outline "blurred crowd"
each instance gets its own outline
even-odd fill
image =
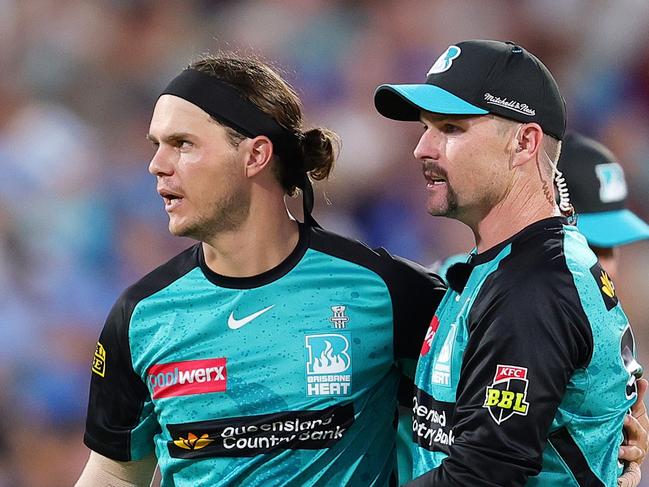
[[[258,54],[280,67],[302,97],[308,124],[329,127],[343,136],[342,151],[331,181],[316,186],[316,217],[322,225],[428,265],[473,246],[471,233],[458,223],[425,214],[425,182],[412,154],[421,126],[394,122],[380,117],[373,108],[373,90],[382,82],[420,82],[438,54],[452,42],[472,38],[513,39],[539,56],[554,72],[568,104],[569,126],[599,140],[613,150],[627,173],[632,211],[649,220],[649,2],[642,0],[595,1],[591,0],[266,0],[0,0],[0,397],[0,487],[71,486],[88,454],[81,442],[93,348],[108,310],[125,287],[191,243],[168,235],[166,215],[146,166],[154,151],[145,136],[155,97],[168,80],[200,53],[225,49]],[[641,360],[649,366],[649,243],[624,247],[617,291],[635,328]],[[290,207],[299,210],[299,201],[289,201]]]

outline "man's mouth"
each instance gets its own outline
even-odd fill
[[[440,175],[433,173],[429,171],[424,171],[424,176],[427,182],[427,186],[429,188],[446,184],[447,180]]]
[[[160,188],[158,192],[163,199],[166,211],[174,208],[180,204],[184,198],[179,193],[173,192],[169,190]]]

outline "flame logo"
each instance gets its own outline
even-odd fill
[[[325,348],[321,354],[315,358],[313,366],[313,373],[321,374],[324,373],[337,373],[345,371],[348,367],[349,364],[343,359],[343,355],[333,353],[333,348],[331,344],[328,340],[325,340]]]
[[[306,346],[308,351],[307,374],[337,374],[347,371],[351,365],[351,357],[349,352],[350,346],[348,338],[342,334],[323,334],[319,335],[312,335],[306,336]]]
[[[615,298],[615,287],[612,281],[605,271],[602,270],[601,273],[600,280],[603,286],[601,288],[602,292],[611,298]]]
[[[174,444],[179,447],[184,449],[191,450],[196,450],[201,449],[205,447],[215,440],[209,438],[209,434],[204,434],[199,438],[194,434],[190,432],[186,439],[181,436],[178,440],[174,440]]]

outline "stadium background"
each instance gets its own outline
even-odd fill
[[[71,486],[88,456],[81,442],[93,345],[111,304],[123,288],[191,243],[168,236],[164,210],[146,166],[153,150],[144,137],[155,98],[162,86],[195,55],[220,48],[245,49],[276,61],[303,97],[308,122],[334,128],[343,138],[343,150],[331,182],[317,185],[316,217],[326,226],[426,264],[471,247],[471,235],[460,223],[428,217],[424,210],[425,184],[411,154],[420,131],[419,124],[393,123],[373,111],[372,92],[382,82],[420,82],[438,54],[450,43],[467,38],[513,39],[539,55],[555,74],[569,105],[569,126],[602,140],[621,158],[630,186],[631,208],[649,220],[649,1],[546,0],[542,1],[426,0],[339,1],[311,0],[257,1],[159,0],[0,0],[0,340],[0,487]],[[649,255],[647,242],[625,247],[617,289],[635,329],[644,364],[649,364]],[[649,487],[649,471],[646,467],[644,485]]]

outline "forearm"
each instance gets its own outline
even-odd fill
[[[95,452],[91,451],[88,461],[75,487],[149,487],[151,484],[157,461],[153,454],[141,460],[135,461],[123,462],[110,459]]]

